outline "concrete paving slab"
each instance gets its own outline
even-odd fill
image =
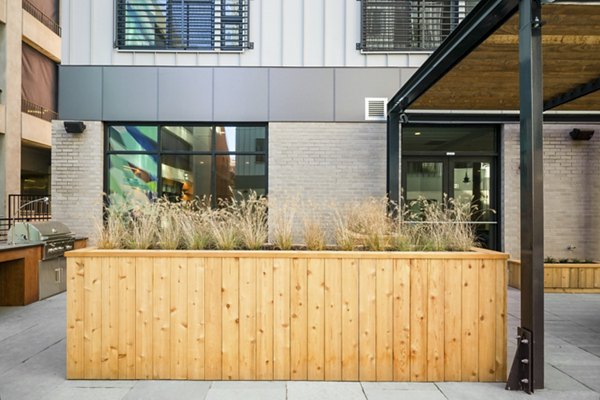
[[[401,399],[420,400],[447,400],[444,395],[435,384],[425,384],[411,383],[395,385],[389,385],[385,384],[381,385],[377,383],[367,385],[363,383],[364,392],[368,400],[397,400]]]
[[[354,382],[349,382],[345,383],[339,382],[288,382],[287,387],[287,400],[365,400],[366,398],[360,383]]]
[[[42,400],[120,400],[132,389],[125,387],[77,387],[63,386],[61,385],[42,398]]]
[[[137,381],[132,388],[123,398],[123,400],[175,400],[179,399],[186,400],[201,400],[205,399],[210,388],[212,382],[198,381]]]
[[[584,385],[593,390],[600,393],[600,365],[591,366],[589,365],[559,365],[555,367],[563,372]]]
[[[271,400],[286,400],[286,386],[284,382],[214,382],[208,391],[206,396],[206,400],[263,400],[267,399]]]

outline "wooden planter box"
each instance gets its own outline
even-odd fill
[[[72,379],[142,379],[392,381],[504,381],[506,377],[506,255],[489,251],[457,252],[431,252],[187,251],[131,251],[83,249],[68,253],[67,337],[67,378]]]
[[[600,293],[600,263],[577,264],[559,263],[544,263],[544,291],[548,293]],[[519,289],[521,288],[521,276],[520,278],[521,264],[519,260],[508,260],[509,278],[509,286]]]

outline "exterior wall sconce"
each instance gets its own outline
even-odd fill
[[[83,132],[86,128],[86,125],[81,121],[64,121],[64,125],[66,132],[74,134],[79,134]]]
[[[586,130],[574,129],[569,133],[573,141],[574,140],[590,140],[594,133],[594,131],[592,130]]]

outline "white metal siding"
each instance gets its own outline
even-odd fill
[[[124,65],[209,66],[341,66],[418,67],[428,57],[427,53],[381,54],[364,55],[356,49],[356,43],[360,41],[360,2],[355,0],[250,0],[250,41],[254,42],[254,49],[237,54],[182,52],[147,52],[117,51],[113,48],[114,32],[114,0],[61,0],[61,23],[63,30],[63,65]]]

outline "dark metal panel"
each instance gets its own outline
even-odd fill
[[[400,118],[398,114],[395,113],[388,116],[387,127],[387,183],[386,187],[389,200],[395,205],[400,206],[400,179],[399,175],[400,165]]]
[[[193,68],[171,67],[160,67],[158,71],[158,119],[160,121],[213,121],[213,72],[212,68]]]
[[[58,103],[60,119],[65,120],[102,120],[102,85],[103,83],[101,67],[74,66],[59,66],[59,78]]]
[[[335,121],[365,121],[364,98],[369,97],[391,98],[395,90],[400,84],[399,68],[335,68]]]
[[[270,72],[269,87],[269,121],[296,121],[329,122],[334,121],[334,70],[327,68],[271,68]]]
[[[156,121],[158,117],[158,68],[154,67],[103,67],[103,115],[102,120],[109,121]]]
[[[214,73],[214,121],[268,121],[268,69],[264,68],[215,68]]]
[[[543,215],[543,85],[542,78],[543,74],[541,48],[541,6],[537,0],[521,0],[519,12],[520,124],[520,163],[521,183],[520,187],[521,231],[521,326],[531,333],[531,359],[532,383],[532,389],[544,388],[544,275],[543,252],[544,238]],[[514,362],[508,382],[521,381],[529,378],[521,375],[523,371],[518,362]],[[515,388],[507,384],[507,388]]]
[[[490,35],[518,10],[519,0],[491,0],[489,1],[481,1],[473,10],[426,61],[421,67],[398,92],[388,104],[388,112],[401,112],[409,106]]]

